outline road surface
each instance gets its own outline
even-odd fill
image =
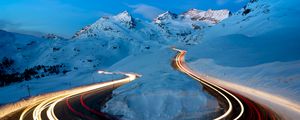
[[[118,87],[132,81],[136,79],[139,75],[135,74],[123,73],[127,77],[119,80],[113,80],[108,82],[104,82],[87,86],[85,86],[66,91],[49,98],[48,97],[37,100],[29,106],[25,107],[22,109],[7,115],[0,120],[82,120],[80,119],[89,120],[98,120],[115,119],[114,117],[104,113],[100,112],[100,109],[111,96],[112,91]]]
[[[232,91],[226,89],[219,85],[217,85],[210,81],[205,79],[201,76],[200,76],[194,71],[189,68],[185,62],[184,56],[185,58],[186,51],[174,48],[172,49],[178,52],[178,53],[174,59],[173,62],[173,66],[180,71],[184,73],[203,84],[205,90],[217,98],[221,107],[225,108],[222,114],[215,118],[217,120],[277,120],[282,119],[274,112],[268,108],[253,101],[247,98]]]
[[[104,113],[100,112],[101,107],[110,97],[112,91],[118,87],[131,81],[139,77],[139,75],[133,74],[125,74],[127,77],[123,79],[100,83],[92,85],[77,88],[58,93],[49,97],[42,97],[37,100],[33,101],[29,106],[23,107],[19,110],[8,114],[0,120],[48,120],[46,119],[55,120],[79,120],[84,119],[88,120],[109,119],[114,119],[114,117]],[[280,116],[270,109],[246,97],[228,89],[222,86],[222,84],[217,84],[213,81],[205,79],[205,77],[201,76],[194,71],[189,68],[185,62],[184,58],[186,53],[187,52],[183,50],[175,49],[178,53],[172,63],[175,68],[203,84],[205,90],[215,97],[219,101],[219,105],[223,108],[220,112],[216,113],[216,120],[275,120],[282,119]],[[103,71],[99,71],[99,73],[108,74],[112,74]]]

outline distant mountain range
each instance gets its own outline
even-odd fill
[[[34,69],[29,77],[27,76],[26,80],[34,79],[48,76],[48,73],[44,73],[36,69],[41,67],[63,66],[63,69],[56,69],[61,73],[73,72],[80,70],[86,71],[87,69],[94,70],[101,68],[107,67],[111,65],[125,57],[133,54],[137,54],[153,50],[167,45],[180,44],[195,44],[199,42],[205,29],[209,28],[230,16],[230,12],[227,10],[212,10],[204,11],[192,9],[184,13],[178,15],[170,12],[166,12],[160,15],[151,22],[144,21],[133,17],[126,11],[125,11],[114,16],[106,16],[102,17],[94,23],[83,28],[74,35],[70,40],[53,34],[47,34],[40,38],[32,36],[2,31],[0,33],[0,40],[1,44],[0,49],[7,52],[0,55],[0,57],[4,62],[8,59],[13,61],[13,64],[6,68],[1,69],[4,75],[9,75],[13,74],[14,79],[22,81],[25,78],[19,77],[26,73],[26,71]],[[8,83],[2,84],[7,85]]]

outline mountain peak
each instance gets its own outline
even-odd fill
[[[190,9],[186,12],[184,13],[198,13],[203,11],[204,10],[199,10],[195,8],[191,8],[193,9]]]
[[[135,27],[135,23],[134,18],[127,12],[129,11],[124,11],[120,13],[115,16],[114,15],[115,20],[120,21],[120,22],[125,24],[129,29],[130,27],[130,29]]]
[[[134,30],[138,24],[141,29],[147,31],[153,31],[149,28],[153,25],[160,27],[165,30],[168,36],[169,34],[176,35],[185,36],[190,34],[190,31],[183,33],[182,31],[176,32],[171,33],[171,31],[178,31],[183,25],[188,29],[198,29],[196,30],[202,29],[202,26],[210,25],[215,24],[222,20],[226,18],[226,12],[212,10],[204,11],[196,9],[191,9],[184,13],[178,15],[169,11],[164,12],[156,17],[151,24],[145,24],[132,17],[128,11],[124,11],[114,16],[110,16],[102,17],[99,20],[92,24],[83,28],[74,35],[72,39],[77,38],[96,37],[106,35],[110,37],[121,36],[123,35],[122,31],[128,31],[124,34],[131,32],[137,32]]]
[[[154,22],[157,23],[161,23],[163,21],[168,20],[172,19],[170,20],[175,19],[177,18],[177,14],[173,13],[169,11],[168,11],[164,13],[159,15],[158,17],[154,19]]]
[[[164,12],[166,13],[161,14],[157,17],[158,19],[162,18],[166,18],[175,19],[177,16],[178,15],[169,11]]]
[[[125,17],[131,17],[131,16],[128,11],[124,11],[116,15],[116,17],[122,17],[120,18]]]
[[[210,9],[206,11],[204,11],[196,9],[191,9],[186,12],[185,12],[180,15],[186,18],[188,18],[194,21],[202,21],[213,24],[216,24],[225,19],[229,17],[230,15],[230,11],[226,9],[222,10],[214,10]]]
[[[114,16],[115,19],[121,21],[130,21],[134,18],[127,12],[129,11],[124,11]]]

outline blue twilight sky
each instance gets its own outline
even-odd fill
[[[118,0],[120,1],[114,0],[0,0],[0,29],[9,31],[22,33],[34,35],[40,35],[46,33],[52,33],[60,35],[66,37],[70,37],[78,30],[87,25],[92,23],[102,16],[107,15],[112,15],[116,14],[125,10],[129,11],[133,16],[150,21],[156,16],[161,13],[165,11],[170,11],[176,13],[181,13],[187,11],[188,9],[195,8],[204,10],[211,9],[228,9],[234,12],[238,10],[244,6],[249,0]]]

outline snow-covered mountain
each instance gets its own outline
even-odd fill
[[[102,17],[94,23],[85,27],[74,35],[72,39],[98,39],[102,38],[115,39],[121,39],[135,42],[133,44],[137,45],[146,44],[151,41],[151,44],[173,44],[177,42],[193,43],[197,43],[201,37],[203,30],[209,26],[216,24],[222,20],[228,18],[231,13],[227,10],[215,10],[202,11],[193,9],[189,11],[179,15],[172,13],[168,11],[160,15],[151,22],[143,21],[139,19],[133,17],[126,11],[123,12],[115,16],[110,16]]]
[[[6,64],[13,60],[13,64],[8,67],[1,69],[2,73],[1,75],[14,77],[15,82],[34,79],[44,78],[46,79],[52,76],[60,77],[71,76],[75,76],[81,72],[92,72],[102,68],[106,68],[128,56],[133,55],[150,52],[154,50],[159,49],[165,46],[176,44],[182,44],[183,40],[187,44],[200,42],[201,34],[207,26],[211,26],[211,24],[201,20],[183,19],[179,19],[178,16],[185,16],[173,14],[175,18],[168,19],[162,18],[171,12],[160,15],[155,19],[166,19],[160,23],[153,21],[149,22],[134,18],[126,11],[125,11],[114,16],[106,16],[102,17],[94,23],[85,27],[76,33],[72,38],[68,40],[53,34],[47,34],[41,38],[22,34],[0,31],[0,47],[1,51],[7,51],[0,54],[0,59]],[[44,73],[40,70],[48,71],[48,66],[64,74],[52,74]],[[1,85],[7,85],[14,82],[6,82]],[[26,80],[23,76],[30,73]],[[177,27],[181,21],[183,27]],[[57,65],[60,68],[56,68]]]
[[[106,16],[102,17],[94,23],[85,27],[79,31],[69,40],[54,34],[46,34],[41,38],[25,35],[1,31],[1,50],[8,51],[0,55],[1,59],[5,57],[15,60],[15,66],[16,72],[21,72],[27,68],[31,68],[40,65],[47,65],[64,64],[70,68],[68,69],[79,69],[82,67],[90,67],[94,69],[103,67],[107,67],[127,56],[133,54],[150,51],[168,45],[185,43],[186,44],[196,43],[200,41],[202,33],[207,26],[210,26],[210,22],[203,20],[194,20],[188,17],[190,12],[188,12],[178,15],[168,12],[159,15],[156,19],[151,22],[144,21],[133,17],[126,11],[125,11],[113,16]],[[208,16],[202,12],[197,13],[193,13],[193,15],[199,14],[199,16],[215,18],[221,17],[218,10],[215,14]],[[229,12],[225,10],[220,10],[224,13],[222,18],[228,17]],[[210,10],[207,13],[215,12]],[[182,17],[180,20],[178,16]],[[25,62],[28,64],[21,64]]]

